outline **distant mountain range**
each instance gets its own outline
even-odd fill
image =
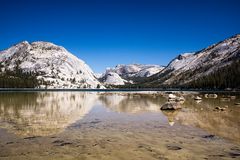
[[[149,65],[135,64],[131,64],[129,65],[118,65],[114,68],[108,68],[105,72],[105,73],[100,76],[99,79],[102,82],[106,85],[117,85],[132,84],[138,82],[135,80],[139,79],[142,79],[148,77],[149,77],[157,73],[158,73],[164,69],[164,67],[157,65]]]
[[[169,63],[165,69],[158,73],[152,76],[144,82],[140,82],[146,87],[147,86],[162,87],[166,86],[173,87],[189,87],[196,88],[194,87],[207,88],[219,88],[236,87],[240,88],[240,61],[240,34],[237,35],[201,50],[193,53],[188,53],[182,54],[178,56]]]
[[[24,87],[33,88],[103,88],[108,87],[113,88],[117,87],[126,88],[155,88],[159,87],[164,88],[180,88],[240,88],[240,34],[239,34],[232,37],[197,52],[180,54],[175,58],[165,67],[157,65],[144,65],[140,64],[118,65],[114,68],[108,68],[103,74],[99,75],[93,73],[89,66],[62,47],[48,42],[37,42],[29,43],[25,41],[13,46],[6,50],[0,52],[0,88]]]

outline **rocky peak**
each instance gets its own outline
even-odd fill
[[[10,70],[14,70],[15,66],[18,65],[24,72],[39,73],[37,78],[42,80],[50,84],[46,87],[53,88],[93,88],[102,87],[98,80],[94,76],[93,72],[88,65],[84,64],[86,63],[75,56],[62,47],[49,42],[44,42],[40,41],[29,44],[27,41],[24,41],[15,45],[4,51],[0,52],[0,61],[6,69]],[[15,63],[18,62],[18,64]]]
[[[35,41],[37,42],[32,42],[31,45],[33,49],[49,50],[62,51],[66,52],[66,49],[60,46],[58,46],[52,43],[48,42],[40,41]]]

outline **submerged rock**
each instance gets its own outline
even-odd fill
[[[216,107],[215,109],[217,110],[224,111],[227,109],[223,107]]]
[[[234,100],[235,98],[236,100],[236,96],[230,96],[230,99]]]
[[[193,99],[196,100],[202,100],[202,98],[198,96],[197,96]]]
[[[195,101],[197,104],[202,102],[202,100],[195,100]]]
[[[205,94],[204,97],[207,98],[208,98],[208,94]]]
[[[172,103],[169,102],[165,103],[165,104],[161,106],[161,110],[174,110],[181,109],[182,108],[180,104],[178,103]]]
[[[229,98],[224,97],[220,99],[220,101],[227,102],[231,101],[230,100],[230,98]]]
[[[176,99],[177,97],[177,96],[173,94],[169,94],[168,97],[170,99]]]
[[[185,100],[186,99],[182,96],[178,95],[178,96],[174,94],[170,93],[168,96],[168,102],[173,103],[179,102],[179,103],[183,104]]]
[[[181,150],[182,148],[178,146],[174,145],[167,145],[167,149],[170,150]]]
[[[216,94],[205,94],[204,97],[207,98],[217,98],[219,96]]]
[[[217,98],[218,97],[217,94],[208,94],[208,98]]]
[[[213,135],[209,134],[211,135],[206,135],[202,136],[202,138],[211,139],[215,138],[215,135]]]
[[[180,104],[184,103],[185,99],[184,97],[177,97],[175,101],[178,102],[182,103]]]

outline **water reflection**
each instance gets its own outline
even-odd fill
[[[215,99],[203,99],[201,103],[195,103],[190,99],[187,100],[185,104],[185,110],[178,113],[175,117],[176,120],[180,123],[184,125],[189,125],[204,129],[205,130],[212,134],[213,134],[233,140],[240,142],[240,107],[238,107],[234,104],[235,100],[233,100],[226,102],[222,102],[220,97]],[[227,109],[223,111],[219,110],[215,110],[216,107],[225,108]]]
[[[164,115],[168,118],[169,125],[172,126],[174,125],[176,120],[176,118],[177,114],[178,116],[179,110],[164,110],[162,111]]]
[[[44,136],[58,133],[66,127],[72,123],[80,119],[89,112],[95,103],[97,98],[94,94],[86,93],[79,94],[67,92],[62,92],[54,93],[48,92],[46,93],[2,93],[0,96],[0,122],[2,128],[6,128],[12,132],[18,135],[29,136]]]
[[[186,101],[182,104],[177,104],[182,106],[182,109],[178,110],[168,111],[160,111],[161,106],[168,103],[166,98],[162,96],[158,96],[140,95],[128,95],[109,94],[100,96],[100,99],[103,104],[104,105],[112,110],[117,112],[132,113],[143,113],[151,111],[152,112],[160,112],[159,116],[165,115],[168,120],[169,125],[172,126],[176,123],[183,125],[189,125],[194,127],[201,128],[207,131],[212,134],[222,137],[240,142],[240,107],[235,106],[234,104],[236,100],[232,99],[229,101],[222,102],[222,96],[211,98],[204,98],[200,101],[194,100],[193,96],[185,95]],[[218,111],[214,109],[217,107],[228,108],[224,111]],[[198,96],[204,97],[202,94]]]
[[[163,96],[159,96],[136,94],[99,93],[77,92],[34,92],[32,93],[0,93],[0,126],[17,135],[28,136],[45,136],[59,133],[74,122],[83,118],[89,113],[94,106],[99,105],[106,109],[106,108],[113,112],[119,112],[131,114],[144,114],[147,112],[155,112],[161,117],[167,118],[170,125],[174,127],[176,123],[183,125],[189,125],[203,129],[213,134],[233,140],[240,141],[240,107],[233,106],[237,99],[232,99],[229,101],[221,101],[221,97],[209,99],[203,97],[202,101],[198,103],[190,96],[186,96],[186,101],[181,105],[182,109],[175,111],[161,111],[160,107],[166,103],[167,99]],[[226,111],[214,111],[215,106],[223,107],[227,107]]]
[[[160,96],[155,97],[151,95],[131,94],[125,94],[127,95],[121,94],[113,94],[110,93],[106,94],[102,94],[99,96],[99,100],[101,101],[103,105],[109,108],[113,111],[117,112],[132,113],[137,113],[154,112],[160,112],[160,108],[161,104],[165,103],[166,99],[164,97]]]

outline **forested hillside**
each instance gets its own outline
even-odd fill
[[[9,70],[3,69],[3,67],[4,66],[0,65],[0,88],[36,88],[40,86],[40,84],[43,84],[44,82],[37,79],[36,77],[37,77],[36,73],[28,72],[24,73],[17,65],[13,70]]]

